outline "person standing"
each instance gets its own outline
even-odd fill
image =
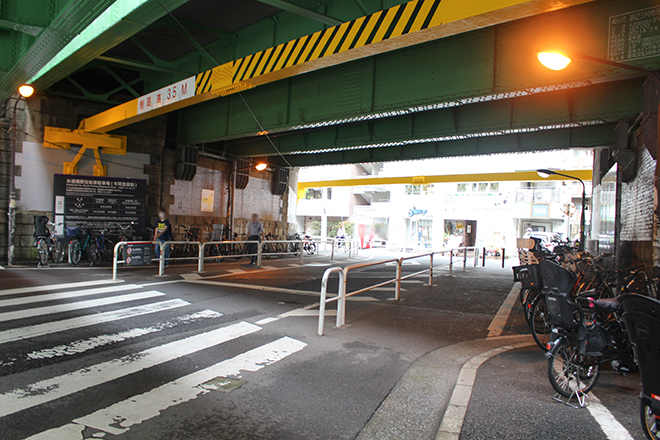
[[[255,212],[251,217],[251,221],[247,224],[246,231],[247,236],[249,241],[260,241],[264,231],[263,224],[259,221],[259,217]],[[251,265],[256,263],[257,259],[258,245],[257,243],[250,243],[248,249],[248,253],[252,255],[251,260]]]
[[[158,218],[154,235],[154,241],[159,241],[161,244],[172,240],[172,227],[167,215],[165,209],[161,207],[158,212]],[[170,254],[170,245],[164,245],[164,250],[165,266],[168,266]],[[156,246],[156,257],[160,258],[160,246]]]

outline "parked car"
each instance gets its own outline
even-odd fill
[[[546,232],[532,231],[534,232],[529,232],[524,235],[523,238],[532,238],[541,239],[542,243],[548,250],[552,251],[557,244],[564,241],[563,237],[560,233],[554,232]]]

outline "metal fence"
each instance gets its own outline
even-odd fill
[[[428,273],[428,285],[433,285],[434,269],[441,267],[449,267],[449,277],[453,274],[454,257],[463,254],[463,270],[467,268],[468,252],[474,252],[474,267],[477,267],[479,255],[479,247],[462,247],[453,249],[434,252],[406,257],[402,257],[375,262],[349,265],[343,268],[335,267],[327,269],[323,275],[320,296],[320,303],[318,333],[321,337],[324,332],[325,309],[328,303],[337,302],[337,311],[336,326],[341,327],[345,325],[346,303],[346,298],[368,291],[392,284],[396,285],[394,299],[399,301],[401,293],[401,281]],[[389,264],[396,263],[396,274],[394,278],[347,293],[348,276],[350,271]],[[429,257],[429,268],[403,276],[402,271],[403,261]],[[339,283],[337,296],[327,298],[328,280],[333,273],[337,273],[339,277]],[[441,255],[449,253],[449,263],[445,265],[435,265],[434,260],[434,255]]]
[[[319,244],[326,243],[331,244],[331,261],[334,260],[337,245],[335,239],[328,239],[324,242],[320,240],[309,240],[301,239],[296,240],[250,241],[212,241],[203,243],[186,241],[150,242],[146,241],[134,242],[117,242],[114,248],[113,261],[113,280],[117,279],[119,264],[126,264],[126,259],[120,259],[120,249],[133,244],[151,244],[159,247],[158,268],[158,276],[164,275],[165,263],[171,261],[182,261],[197,260],[199,273],[204,271],[206,261],[248,257],[256,257],[256,267],[260,268],[265,255],[273,256],[298,255],[298,261],[302,265],[306,253],[305,246],[312,243],[317,244],[317,252]],[[247,245],[256,245],[257,253],[231,253],[216,255],[207,255],[207,250],[214,246],[221,246],[232,248]],[[165,258],[165,247],[173,245],[185,245],[197,248],[196,255]],[[285,244],[285,251],[263,253],[265,244]],[[353,246],[349,246],[349,258],[357,254],[357,250],[353,250]]]

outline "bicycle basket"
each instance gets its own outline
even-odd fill
[[[523,288],[528,289],[535,289],[542,288],[543,286],[540,269],[538,264],[533,265],[525,265],[513,267],[514,278],[514,282],[520,282]]]
[[[65,232],[66,236],[69,237],[74,237],[74,238],[79,236],[82,235],[82,228],[78,227],[66,227]]]

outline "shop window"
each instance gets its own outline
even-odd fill
[[[499,183],[490,183],[490,190],[493,191],[499,191],[499,187],[500,187]]]
[[[488,189],[489,184],[487,183],[480,183],[479,182],[478,187],[479,192],[486,192]]]
[[[327,188],[326,197],[327,200],[331,200],[332,198],[332,188]]]
[[[467,190],[467,184],[465,183],[458,183],[457,186],[457,192],[466,192]]]

